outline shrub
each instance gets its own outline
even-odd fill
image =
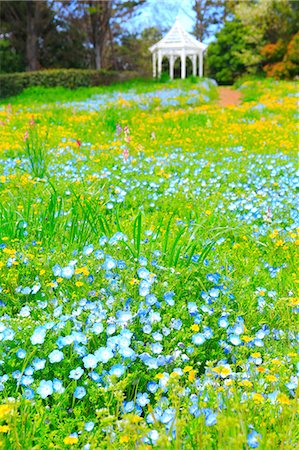
[[[117,81],[132,78],[135,74],[126,72],[120,73],[101,70],[102,71],[92,70],[70,69],[56,69],[54,70],[48,70],[32,72],[1,74],[0,77],[0,97],[3,98],[19,94],[24,89],[28,87],[35,86],[52,87],[61,86],[72,89],[79,87],[83,87],[103,85],[107,85]]]
[[[286,49],[286,44],[281,40],[278,41],[278,42],[274,44],[270,43],[267,44],[263,47],[262,48],[260,52],[261,54],[265,59],[268,63],[281,61],[285,53]]]

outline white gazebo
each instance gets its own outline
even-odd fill
[[[199,76],[203,77],[203,55],[208,46],[196,40],[196,38],[189,33],[185,31],[177,17],[175,22],[171,29],[159,42],[149,48],[152,54],[153,66],[153,77],[161,77],[162,67],[162,63],[163,57],[167,57],[169,61],[170,78],[174,79],[174,65],[177,58],[181,58],[181,77],[182,79],[186,78],[186,58],[188,57],[192,60],[193,75],[197,77],[197,58],[199,58]],[[156,66],[158,61],[158,71]]]

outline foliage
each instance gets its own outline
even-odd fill
[[[287,46],[283,41],[278,41],[277,44],[269,44],[261,49],[261,53],[264,58],[264,64],[263,68],[266,73],[268,77],[272,77],[278,79],[284,78],[285,79],[290,79],[294,77],[299,75],[299,32],[293,36]]]
[[[15,72],[22,71],[23,67],[21,55],[12,47],[8,39],[0,39],[0,74],[3,72]]]
[[[198,40],[202,41],[207,38],[211,37],[215,32],[223,23],[229,15],[226,2],[223,0],[194,0],[192,8],[195,14],[195,19],[194,34]]]
[[[218,83],[223,84],[232,84],[245,70],[245,66],[240,57],[239,52],[244,50],[249,45],[246,45],[245,40],[246,29],[238,20],[227,22],[224,26],[216,35],[216,41],[211,43],[208,48],[207,59],[209,75],[217,80]]]
[[[259,70],[261,65],[265,66],[266,73],[270,76],[275,75],[284,78],[290,78],[288,64],[283,63],[285,53],[287,45],[298,30],[299,14],[298,2],[294,2],[290,0],[283,1],[273,0],[260,0],[256,2],[245,1],[236,3],[234,11],[236,18],[238,18],[246,28],[247,32],[244,36],[244,42],[250,45],[238,50],[238,56],[248,70],[253,72]],[[272,68],[272,63],[276,63],[281,62],[280,64],[276,64]]]
[[[68,69],[54,69],[42,71],[6,74],[0,74],[0,83],[1,87],[0,94],[1,98],[3,98],[16,95],[22,91],[22,90],[31,86],[41,86],[48,87],[61,86],[72,89],[82,86],[95,86],[103,84],[108,85],[121,79],[125,80],[137,74],[124,72],[120,74],[116,72],[101,70],[103,71],[90,70]]]

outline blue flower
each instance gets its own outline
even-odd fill
[[[95,425],[95,423],[91,421],[90,422],[86,422],[84,426],[84,429],[88,432],[92,431]]]
[[[247,443],[249,447],[253,448],[257,448],[259,445],[259,440],[261,437],[261,435],[254,430],[250,432],[247,437]]]
[[[28,387],[24,389],[23,397],[27,399],[28,400],[29,400],[33,399],[35,394],[34,395],[34,390]]]
[[[63,360],[64,359],[64,355],[62,351],[58,350],[53,350],[48,356],[50,363],[57,363]]]
[[[150,401],[147,393],[138,393],[137,395],[136,402],[139,406],[143,407],[147,405]]]
[[[80,386],[76,387],[76,388],[74,392],[74,397],[78,399],[82,399],[86,394],[86,390],[83,386]]]
[[[114,356],[112,350],[108,348],[104,347],[102,347],[100,348],[94,352],[95,357],[96,357],[98,362],[106,363],[107,362]]]
[[[229,340],[233,345],[237,346],[241,344],[242,342],[238,335],[232,334],[229,336]]]
[[[42,380],[40,383],[38,389],[37,387],[37,392],[43,400],[49,396],[53,393],[53,383],[51,380],[45,381],[47,380]]]
[[[229,322],[227,316],[224,315],[222,316],[218,319],[218,326],[221,328],[227,328],[229,326]]]
[[[33,345],[40,344],[41,344],[44,342],[46,334],[46,328],[43,326],[38,326],[34,331],[32,336],[31,336],[30,340]]]
[[[217,421],[217,417],[216,414],[212,413],[210,413],[206,415],[205,419],[206,419],[205,423],[207,426],[211,426],[215,425]]]
[[[83,363],[85,368],[88,369],[92,368],[93,369],[97,366],[98,362],[98,358],[94,355],[93,354],[89,354],[83,358]]]
[[[71,279],[74,273],[74,268],[71,266],[66,266],[61,269],[61,275],[59,275],[63,278],[67,279]]]
[[[84,371],[81,367],[77,367],[77,368],[70,371],[69,378],[76,380],[80,379],[84,372]]]
[[[196,345],[202,345],[205,341],[206,340],[205,336],[201,333],[198,333],[192,336],[192,342]]]
[[[65,391],[65,387],[64,389],[62,381],[56,378],[54,378],[53,381],[53,387],[54,391],[59,393],[61,394]]]
[[[21,359],[24,359],[27,353],[26,350],[20,349],[16,352],[16,356]]]
[[[110,375],[113,376],[121,377],[124,373],[125,372],[125,368],[124,366],[120,364],[115,364],[117,365],[112,366],[109,372]]]

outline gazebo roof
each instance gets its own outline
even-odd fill
[[[197,41],[195,37],[189,33],[185,31],[177,17],[174,24],[170,30],[160,41],[149,48],[150,51],[153,52],[157,50],[173,50],[182,49],[198,51],[198,50],[205,51],[208,46],[198,41]]]

